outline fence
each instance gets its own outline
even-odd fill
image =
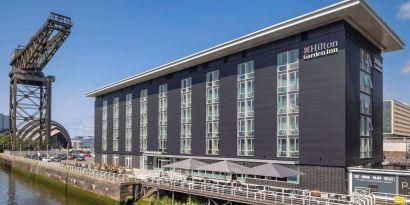
[[[14,160],[18,160],[23,162],[30,163],[35,163],[39,166],[52,169],[55,170],[59,170],[64,172],[78,174],[83,176],[87,176],[95,179],[106,180],[113,182],[119,182],[133,181],[137,180],[137,178],[132,176],[135,176],[133,175],[129,175],[110,172],[95,169],[75,166],[73,165],[66,164],[55,162],[46,162],[37,160],[27,159],[22,157],[18,157],[18,159],[12,156],[9,156]]]
[[[374,196],[376,204],[392,205],[401,204],[410,204],[410,196],[406,195],[402,195],[392,194],[387,193],[373,192],[372,195]]]
[[[27,155],[36,155],[41,154],[39,155],[53,156],[62,155],[66,155],[68,154],[66,149],[62,149],[60,150],[56,149],[52,149],[47,151],[41,150],[30,150],[12,151],[4,151],[5,154],[12,156],[17,156],[24,157]],[[70,149],[70,151],[76,151],[71,149]],[[86,151],[91,151],[89,150],[83,150]]]
[[[157,188],[178,191],[195,194],[203,196],[238,202],[256,204],[283,204],[306,205],[374,205],[374,200],[372,196],[368,194],[362,194],[358,193],[351,196],[339,194],[323,193],[312,192],[307,190],[290,189],[286,188],[263,186],[263,189],[259,188],[249,188],[249,185],[223,185],[200,182],[159,177],[149,177],[144,180],[144,185]]]

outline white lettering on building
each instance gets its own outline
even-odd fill
[[[338,41],[334,41],[330,42],[323,42],[304,47],[304,52],[303,59],[306,60],[314,59],[320,57],[338,53]]]

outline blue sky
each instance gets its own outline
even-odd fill
[[[84,93],[102,86],[201,50],[291,18],[336,2],[336,0],[304,1],[300,0],[264,0],[252,1],[248,0],[200,1],[187,0],[163,1],[152,0],[94,1],[73,0],[67,1],[44,0],[40,1],[20,0],[1,0],[0,8],[0,113],[8,113],[9,80],[8,75],[10,54],[18,44],[25,45],[32,35],[36,32],[46,19],[48,13],[52,11],[72,17],[74,24],[69,38],[45,69],[45,74],[57,76],[53,91],[53,119],[63,124],[69,131],[72,136],[81,135],[93,135],[93,114],[94,99],[84,97]],[[384,55],[384,95],[386,99],[396,99],[410,104],[410,50],[406,49]],[[369,0],[370,4],[407,44],[410,40],[410,0],[383,1],[377,0]]]

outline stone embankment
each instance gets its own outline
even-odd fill
[[[110,202],[109,204],[117,204],[125,201],[129,198],[132,198],[138,192],[140,185],[140,181],[136,180],[130,180],[124,175],[119,175],[101,172],[101,171],[82,168],[51,162],[43,162],[35,160],[26,159],[21,157],[4,154],[0,154],[0,162],[9,166],[17,171],[25,173],[31,176],[45,177],[47,180],[51,180],[55,183],[59,183],[61,187],[65,187],[67,182],[67,189],[76,194],[83,194],[88,196],[86,197],[95,197],[95,199]]]

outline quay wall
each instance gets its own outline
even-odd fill
[[[11,156],[0,153],[0,163],[10,166],[14,170],[37,180],[45,180],[54,182],[58,188],[63,189],[60,191],[66,191],[65,187],[67,181],[67,189],[70,195],[74,194],[78,197],[83,197],[92,198],[98,204],[121,204],[130,198],[132,198],[135,192],[135,188],[138,186],[138,182],[116,182],[77,173],[66,170],[57,169],[53,167],[49,166],[42,162],[34,160],[30,160],[20,157]]]

